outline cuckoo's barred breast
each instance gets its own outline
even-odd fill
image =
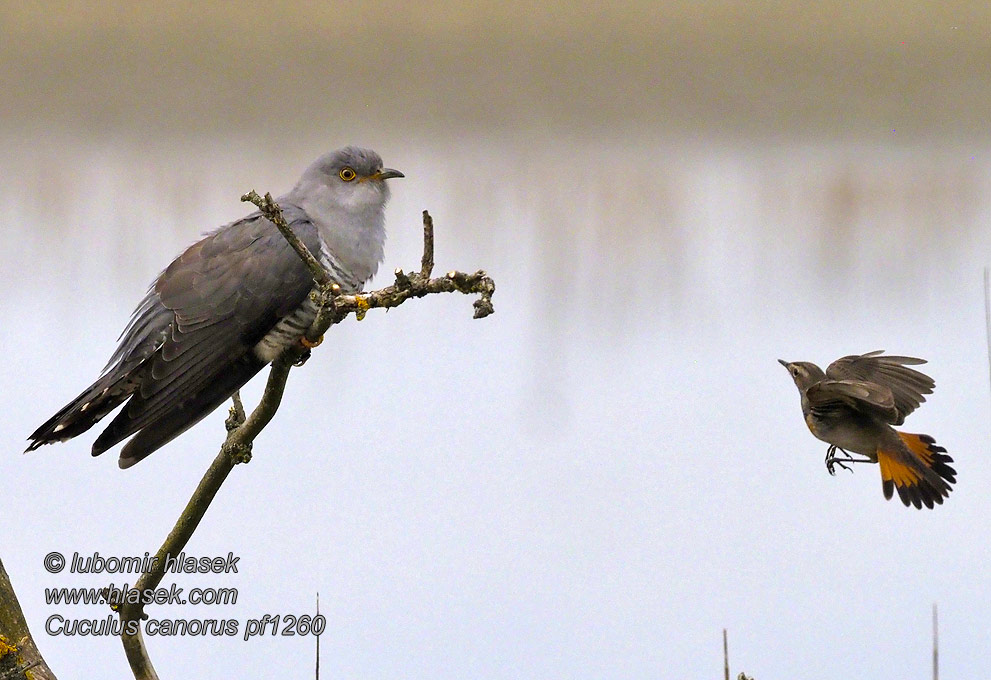
[[[316,317],[317,307],[312,294],[318,291],[315,285],[297,309],[281,319],[253,348],[254,356],[267,363],[275,360],[284,349],[298,342],[308,329]],[[333,256],[322,241],[319,257],[321,263],[344,292],[357,292],[361,287],[361,282],[356,281]]]

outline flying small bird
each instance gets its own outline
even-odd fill
[[[95,457],[134,434],[120,452],[119,467],[130,467],[176,437],[217,408],[289,345],[300,342],[318,312],[309,294],[315,285],[309,270],[276,227],[258,211],[214,231],[182,253],[156,279],[134,313],[101,377],[30,435],[27,451],[81,434],[126,401],[125,405],[93,444],[92,453]],[[344,292],[357,292],[373,276],[384,256],[384,209],[390,193],[385,180],[404,176],[401,172],[385,167],[375,151],[350,146],[321,156],[306,169],[292,191],[277,199],[292,230],[321,263]]]
[[[807,426],[815,437],[830,444],[825,460],[829,474],[835,474],[834,465],[849,469],[844,463],[879,463],[885,499],[891,499],[895,490],[904,504],[930,508],[942,503],[956,481],[956,471],[949,465],[954,460],[928,435],[896,431],[892,426],[902,425],[906,417],[926,400],[923,395],[931,394],[935,384],[931,378],[907,366],[927,363],[922,359],[900,356],[882,356],[883,349],[861,355],[846,356],[830,364],[825,372],[813,363],[779,361],[790,373],[801,395],[802,408]],[[836,457],[837,448],[847,456]],[[867,458],[854,458],[851,453],[859,454]]]

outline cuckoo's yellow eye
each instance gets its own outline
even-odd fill
[[[349,182],[355,179],[357,173],[350,167],[346,166],[340,170],[339,174],[340,178],[344,181]]]

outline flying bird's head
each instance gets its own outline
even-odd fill
[[[801,392],[805,392],[808,388],[826,378],[821,368],[814,364],[809,362],[788,362],[778,359],[779,363],[783,365],[790,373],[794,381],[796,386]]]
[[[385,179],[405,177],[399,170],[384,168],[381,157],[374,151],[353,146],[349,146],[342,149],[324,154],[308,167],[295,188],[294,193],[304,198],[304,202],[318,200],[321,206],[332,206],[353,213],[381,210],[389,197],[389,190]]]

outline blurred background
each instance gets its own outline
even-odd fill
[[[728,628],[731,668],[759,678],[929,678],[932,603],[939,602],[942,671],[947,678],[991,675],[991,586],[987,571],[990,397],[981,272],[991,259],[991,6],[983,2],[801,2],[421,3],[262,3],[0,3],[0,269],[2,557],[43,654],[62,677],[128,676],[119,639],[45,635],[47,617],[105,619],[106,608],[46,606],[44,587],[120,584],[123,578],[44,572],[47,552],[139,556],[157,549],[223,440],[222,410],[133,469],[119,471],[114,452],[93,460],[88,451],[97,431],[22,457],[26,435],[97,377],[149,281],[200,233],[248,213],[238,199],[247,189],[284,193],[317,155],[352,142],[373,148],[407,177],[393,182],[386,260],[372,287],[388,284],[392,269],[419,265],[422,209],[436,218],[438,271],[487,269],[497,282],[494,317],[473,322],[469,298],[436,296],[337,326],[304,369],[293,372],[280,414],[256,442],[254,461],[233,471],[187,548],[187,555],[240,555],[238,574],[175,576],[180,588],[237,587],[235,606],[161,606],[148,611],[156,619],[247,619],[313,613],[317,591],[328,625],[320,643],[324,678],[721,678],[723,628]],[[905,428],[934,435],[956,460],[960,483],[942,508],[917,511],[883,499],[876,466],[828,476],[821,461],[827,448],[804,428],[797,391],[776,358],[818,362],[877,349],[924,357],[938,388]],[[156,668],[164,676],[311,674],[313,637],[147,637]],[[258,378],[242,394],[253,404],[262,389]]]

